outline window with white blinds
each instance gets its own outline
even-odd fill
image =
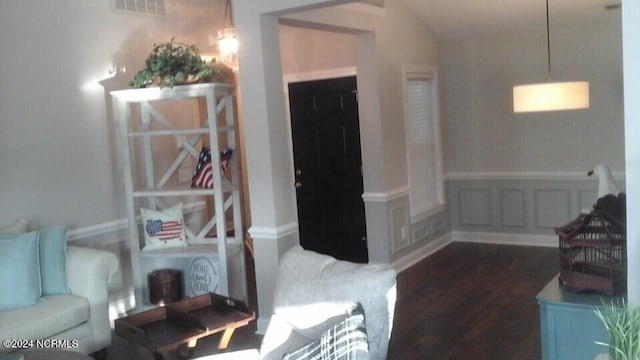
[[[165,0],[114,0],[114,8],[119,11],[128,12],[142,13],[154,15],[166,15]]]
[[[444,203],[442,176],[442,164],[440,146],[440,133],[438,103],[438,89],[437,74],[434,69],[426,67],[411,67],[405,66],[403,73],[405,113],[405,124],[407,136],[407,157],[410,204],[411,213],[412,217],[420,217],[436,207]]]

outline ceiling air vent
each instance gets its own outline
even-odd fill
[[[114,7],[116,11],[126,12],[131,13],[137,13],[155,15],[166,15],[165,0],[114,0]]]

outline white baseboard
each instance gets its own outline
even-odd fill
[[[409,254],[395,260],[390,265],[399,273],[405,270],[411,266],[426,258],[439,250],[443,248],[452,242],[452,238],[451,233],[447,233],[433,241],[428,243],[420,248],[415,250]]]
[[[542,235],[507,233],[466,232],[458,231],[452,231],[425,245],[409,254],[395,260],[390,265],[399,273],[405,270],[411,266],[428,257],[453,242],[465,242],[489,244],[547,247],[558,247],[558,237],[550,235]]]
[[[553,235],[518,234],[516,233],[500,233],[478,232],[473,232],[453,231],[451,234],[453,242],[467,242],[491,244],[513,245],[528,246],[551,247],[558,247],[558,237]]]

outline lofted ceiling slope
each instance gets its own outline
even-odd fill
[[[386,1],[401,1],[432,31],[441,39],[449,39],[466,40],[520,31],[535,30],[544,30],[546,25],[545,15],[546,9],[545,0],[396,0]],[[620,18],[620,0],[549,0],[550,26],[556,26],[561,23],[573,23],[597,21],[607,18]]]

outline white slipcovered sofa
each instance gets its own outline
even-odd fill
[[[351,359],[360,359],[383,360],[387,358],[388,343],[391,335],[396,299],[396,271],[387,264],[358,264],[342,261],[295,246],[284,255],[280,264],[274,298],[274,311],[262,342],[260,350],[247,350],[203,357],[201,360],[259,359],[266,360],[282,359],[284,355],[315,341],[334,326],[346,318],[348,312],[355,303],[360,303],[364,311],[368,344],[368,354],[347,357]]]
[[[56,339],[66,341],[70,345],[64,349],[90,354],[104,349],[111,344],[111,331],[108,304],[108,284],[119,268],[119,260],[115,255],[107,251],[75,246],[67,246],[67,284],[71,294],[45,296],[34,305],[22,307],[0,312],[0,339],[18,340],[29,339]],[[14,351],[0,345],[0,354]]]

